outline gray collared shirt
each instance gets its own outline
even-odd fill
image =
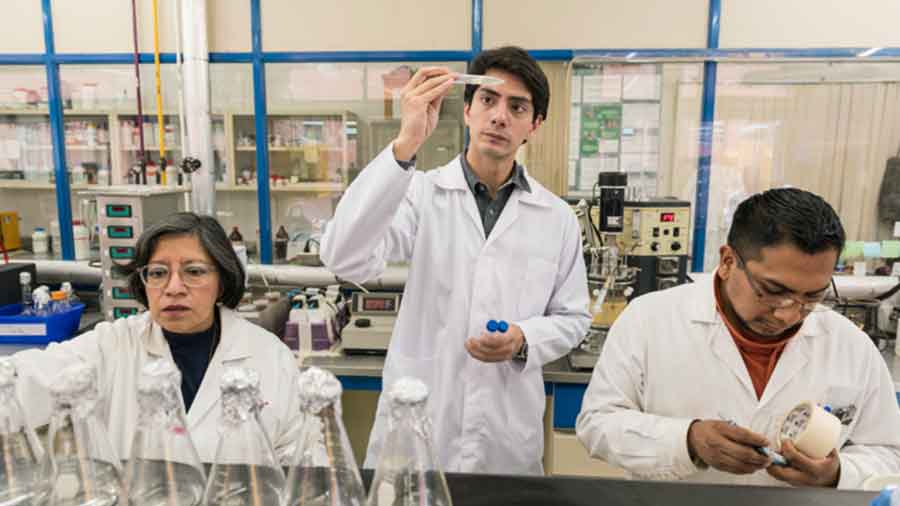
[[[460,162],[465,179],[470,190],[475,198],[483,226],[486,239],[497,221],[514,188],[531,193],[531,189],[524,172],[523,167],[514,161],[513,169],[510,178],[498,188],[496,197],[492,199],[486,184],[480,181],[466,160],[466,149],[460,155]],[[415,166],[416,157],[414,156],[410,161],[396,161],[405,171]]]
[[[514,161],[513,169],[509,179],[498,188],[496,197],[492,199],[487,185],[481,181],[471,168],[466,159],[466,150],[460,156],[460,162],[467,184],[475,198],[483,226],[485,238],[489,237],[491,231],[498,220],[501,213],[515,188],[531,193],[531,189],[524,172],[523,167]]]

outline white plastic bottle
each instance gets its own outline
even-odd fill
[[[61,235],[60,228],[58,220],[53,219],[50,223],[50,235],[51,239],[50,246],[53,252],[61,255],[62,250],[61,243]]]
[[[170,164],[166,168],[165,172],[166,178],[166,182],[167,186],[172,187],[177,186],[177,181],[178,175],[176,166]]]
[[[79,220],[73,220],[73,234],[75,250],[75,260],[88,260],[90,257],[90,236],[89,231],[85,225]]]
[[[99,185],[106,186],[110,184],[110,174],[109,169],[104,167],[99,169],[97,175],[97,184]]]
[[[44,228],[42,227],[36,227],[32,235],[32,252],[35,254],[47,254],[49,250],[49,237]]]
[[[81,164],[77,164],[72,170],[71,179],[73,184],[82,184],[85,179],[85,167]]]

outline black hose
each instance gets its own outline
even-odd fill
[[[876,300],[883,301],[889,298],[895,294],[900,290],[900,283],[899,283],[886,292],[882,294],[875,297]]]

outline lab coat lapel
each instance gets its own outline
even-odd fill
[[[154,358],[167,358],[172,361],[171,351],[160,326],[148,318],[147,332],[144,337],[145,347],[149,355]]]
[[[189,427],[196,427],[219,402],[221,396],[220,387],[220,378],[226,367],[230,366],[239,365],[239,361],[250,356],[249,342],[240,336],[239,322],[233,312],[225,308],[220,308],[221,322],[221,339],[204,376],[201,384],[187,417]]]
[[[761,406],[772,400],[790,381],[802,371],[810,360],[811,346],[807,340],[818,332],[818,322],[811,318],[803,324],[797,335],[790,339],[777,363],[775,368],[764,390],[761,402]]]
[[[436,169],[437,173],[434,180],[436,186],[446,191],[452,191],[461,192],[459,196],[462,198],[462,207],[476,229],[479,233],[479,237],[484,238],[484,228],[478,210],[475,198],[467,184],[459,158],[460,155],[445,166]]]
[[[519,188],[514,189],[489,237],[487,241],[489,245],[496,238],[501,237],[504,232],[514,225],[520,214],[520,209],[522,205],[545,209],[551,209],[552,205],[536,190],[539,184],[527,175],[527,169],[523,167],[532,191],[528,192]]]
[[[513,191],[499,216],[499,218],[487,240],[486,246],[492,243],[514,224],[519,214],[519,203],[521,191],[517,189]]]
[[[747,368],[733,339],[727,329],[724,323],[720,320],[711,333],[711,345],[714,355],[731,371],[744,387],[752,398],[756,400],[756,394]]]

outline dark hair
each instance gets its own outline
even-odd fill
[[[140,269],[147,265],[155,252],[158,241],[162,238],[174,235],[187,235],[197,237],[201,245],[212,260],[219,273],[221,288],[217,301],[232,309],[237,307],[245,290],[245,271],[224,230],[217,220],[212,217],[188,212],[179,212],[170,215],[145,230],[138,239],[135,258],[127,268],[129,275],[128,280],[130,291],[141,304],[148,308],[148,302],[145,287],[140,276]]]
[[[533,122],[539,116],[543,119],[547,119],[550,91],[547,77],[534,58],[521,48],[512,46],[507,46],[481,52],[468,66],[468,73],[482,75],[492,69],[502,70],[520,78],[530,93],[534,109],[533,114]],[[464,103],[469,106],[479,85],[466,85],[464,96]]]
[[[780,188],[770,190],[751,196],[740,204],[735,212],[728,236],[728,244],[746,260],[759,260],[761,248],[788,243],[808,254],[815,254],[831,249],[840,253],[843,249],[846,238],[840,219],[832,207],[820,197],[810,192],[794,188]]]

